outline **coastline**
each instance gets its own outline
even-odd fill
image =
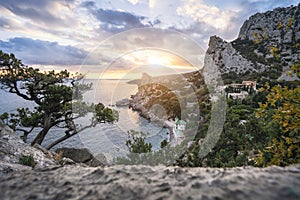
[[[175,139],[175,135],[173,131],[173,127],[170,120],[165,120],[158,117],[154,114],[148,111],[148,109],[138,102],[138,94],[134,95],[133,94],[129,100],[129,109],[131,109],[134,111],[138,112],[140,116],[144,118],[150,122],[152,122],[163,128],[164,128],[168,129],[169,133],[169,142],[173,142]]]

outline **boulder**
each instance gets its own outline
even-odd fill
[[[115,105],[119,107],[122,107],[130,105],[129,104],[129,99],[126,98],[118,101],[117,101]]]
[[[86,148],[79,149],[73,148],[68,148],[64,147],[66,148],[59,148],[55,151],[59,154],[62,154],[62,157],[68,158],[72,160],[77,163],[83,163],[93,167],[99,166],[103,166],[104,164],[99,159],[95,158],[91,152]]]

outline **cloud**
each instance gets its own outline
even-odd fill
[[[88,59],[95,60],[95,58],[101,59],[106,58],[106,64],[108,64],[110,68],[117,69],[127,69],[128,66],[131,67],[135,66],[134,64],[122,59],[128,55],[134,54],[139,51],[147,52],[143,50],[151,50],[159,52],[167,52],[174,55],[181,57],[199,68],[203,66],[202,59],[204,54],[204,50],[194,41],[188,36],[176,31],[166,30],[151,28],[143,28],[139,29],[135,29],[125,32],[118,34],[116,34],[107,40],[91,52]],[[123,62],[114,62],[118,60]],[[110,65],[111,61],[114,63]],[[105,64],[104,62],[99,64]],[[139,56],[134,57],[138,58]],[[135,62],[138,63],[138,60]],[[127,62],[129,65],[126,65]]]
[[[120,0],[116,1],[106,0],[101,1],[77,0],[62,0],[58,1],[46,0],[0,0],[0,41],[0,49],[14,53],[26,63],[72,64],[81,62],[85,55],[108,38],[115,36],[119,33],[137,28],[146,28],[153,27],[163,30],[175,30],[197,41],[204,50],[207,46],[208,39],[212,35],[218,35],[226,40],[230,40],[235,38],[243,22],[251,15],[257,12],[262,12],[280,6],[287,6],[297,3],[298,0],[285,1],[271,0],[234,0],[230,1],[218,0],[211,1],[207,0],[160,0]],[[132,34],[127,37],[115,38],[108,50],[104,52],[102,50],[92,59],[98,63],[107,63],[118,51],[135,49],[137,47],[166,46],[188,52],[191,48],[182,41],[180,42],[169,33],[153,34],[147,30],[139,34]],[[198,51],[193,48],[190,54]]]
[[[80,6],[80,7],[87,8],[94,8],[95,6],[95,2],[93,1],[85,1],[81,3]]]
[[[117,33],[135,28],[151,27],[160,23],[162,22],[158,19],[154,19],[152,22],[148,17],[136,14],[119,9],[120,10],[99,8],[94,2],[89,1],[87,2],[83,2],[80,7],[86,8],[94,17],[98,22],[100,27],[100,31],[102,31],[112,33]],[[132,3],[138,3],[138,1],[129,1]]]
[[[183,6],[177,8],[177,14],[183,16],[187,16],[193,19],[194,21],[203,22],[217,29],[224,30],[225,30],[233,23],[232,19],[236,14],[235,12],[228,10],[223,11],[218,8],[215,6],[207,5],[205,4],[201,1],[195,1],[191,0]]]
[[[117,30],[121,31],[130,29],[135,28],[147,27],[149,25],[142,22],[147,18],[143,16],[137,16],[131,13],[120,11],[99,9],[93,12],[93,13],[96,18],[101,22],[101,28],[102,28],[111,32],[115,32]]]
[[[1,2],[0,0],[0,5],[4,7],[9,10],[16,15],[42,22],[53,24],[58,23],[60,18],[52,14],[49,10],[53,9],[54,5],[51,1],[30,0],[26,0],[22,1],[14,0],[6,1],[2,0]]]
[[[28,38],[13,38],[8,41],[0,41],[0,49],[8,53],[15,53],[16,57],[22,60],[24,64],[41,64],[68,65],[72,65],[81,64],[84,60],[88,54],[86,51],[70,46],[64,46],[60,45],[56,42],[51,42],[39,40],[35,40]]]
[[[127,1],[134,5],[135,5],[140,2],[139,1],[139,0],[129,0]]]
[[[268,10],[272,10],[278,7],[286,7],[290,5],[296,5],[300,2],[297,0],[284,1],[272,0],[245,0],[241,1],[239,5],[242,7],[240,14],[242,16],[248,15],[248,16],[258,12],[265,12]]]
[[[6,29],[12,28],[11,27],[11,25],[15,24],[9,19],[5,17],[0,17],[0,27]]]

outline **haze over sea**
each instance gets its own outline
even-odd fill
[[[132,130],[147,132],[150,133],[146,141],[151,142],[154,150],[155,149],[159,148],[161,141],[167,137],[167,130],[153,123],[149,123],[146,119],[140,117],[138,113],[133,111],[127,107],[112,107],[119,111],[119,121],[115,124],[101,124],[93,128],[88,129],[82,132],[77,136],[75,136],[59,144],[52,149],[62,147],[89,148],[94,154],[103,153],[108,158],[110,159],[117,156],[125,156],[128,151],[127,145],[125,145],[127,138],[127,131]],[[110,105],[114,105],[116,101],[126,98],[130,98],[131,95],[136,93],[137,89],[137,85],[129,84],[126,82],[129,80],[103,80],[89,79],[84,82],[93,82],[93,89],[84,94],[84,101],[91,103],[96,103],[100,102],[107,106]],[[34,106],[33,102],[26,101],[16,95],[0,90],[0,114],[7,111],[8,113],[15,112],[18,108],[29,107],[31,110]],[[51,129],[42,145],[45,146],[58,137],[64,135],[64,130],[60,128],[56,128]],[[83,125],[88,122],[91,116],[88,116],[78,121],[78,123]],[[34,134],[29,137],[29,141],[32,139]]]

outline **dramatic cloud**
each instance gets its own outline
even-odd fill
[[[56,24],[60,22],[60,18],[56,15],[55,14],[50,12],[51,10],[55,10],[55,9],[57,5],[51,1],[30,0],[19,1],[17,0],[13,0],[7,1],[4,0],[0,1],[0,6],[2,6],[9,10],[16,15],[37,21],[49,24]]]
[[[93,15],[99,22],[101,31],[107,31],[113,33],[115,33],[131,29],[136,28],[150,27],[151,25],[160,23],[160,21],[159,20],[155,20],[152,24],[147,17],[143,16],[136,15],[132,13],[116,10],[97,8],[94,3],[90,2],[85,2],[87,3],[82,4],[82,6],[86,7]]]
[[[3,51],[9,53],[15,53],[16,57],[22,60],[26,64],[44,64],[65,65],[67,64],[72,65],[81,64],[84,60],[87,55],[87,52],[71,46],[64,46],[60,45],[56,42],[51,42],[38,40],[34,40],[29,38],[14,38],[7,41],[0,41],[0,46]]]
[[[0,27],[4,29],[11,29],[12,27],[16,27],[16,23],[14,21],[2,16],[0,16]]]
[[[210,26],[214,27],[214,28],[222,30],[226,30],[232,23],[232,19],[237,13],[228,10],[224,11],[222,11],[218,8],[214,6],[210,6],[202,3],[202,1],[196,1],[190,0],[189,2],[182,7],[177,8],[177,13],[182,16],[186,15],[190,17],[195,21],[203,22]]]
[[[0,41],[0,49],[14,53],[26,63],[31,64],[76,64],[80,63],[84,57],[90,53],[99,45],[114,36],[114,41],[105,49],[99,49],[99,53],[92,56],[90,63],[107,63],[121,52],[131,51],[138,47],[165,47],[182,50],[192,54],[198,50],[189,50],[189,44],[181,43],[171,34],[160,33],[155,35],[147,32],[148,28],[152,27],[162,30],[171,30],[176,31],[195,41],[203,50],[207,48],[208,40],[211,35],[217,35],[226,40],[235,39],[243,22],[253,14],[273,9],[277,7],[284,7],[299,4],[298,0],[285,1],[271,0],[234,0],[230,1],[218,0],[160,0],[103,0],[99,1],[79,0],[62,0],[58,1],[46,0],[0,0]],[[119,38],[115,36],[125,31],[133,30],[138,28],[143,28],[147,30],[128,36]]]

